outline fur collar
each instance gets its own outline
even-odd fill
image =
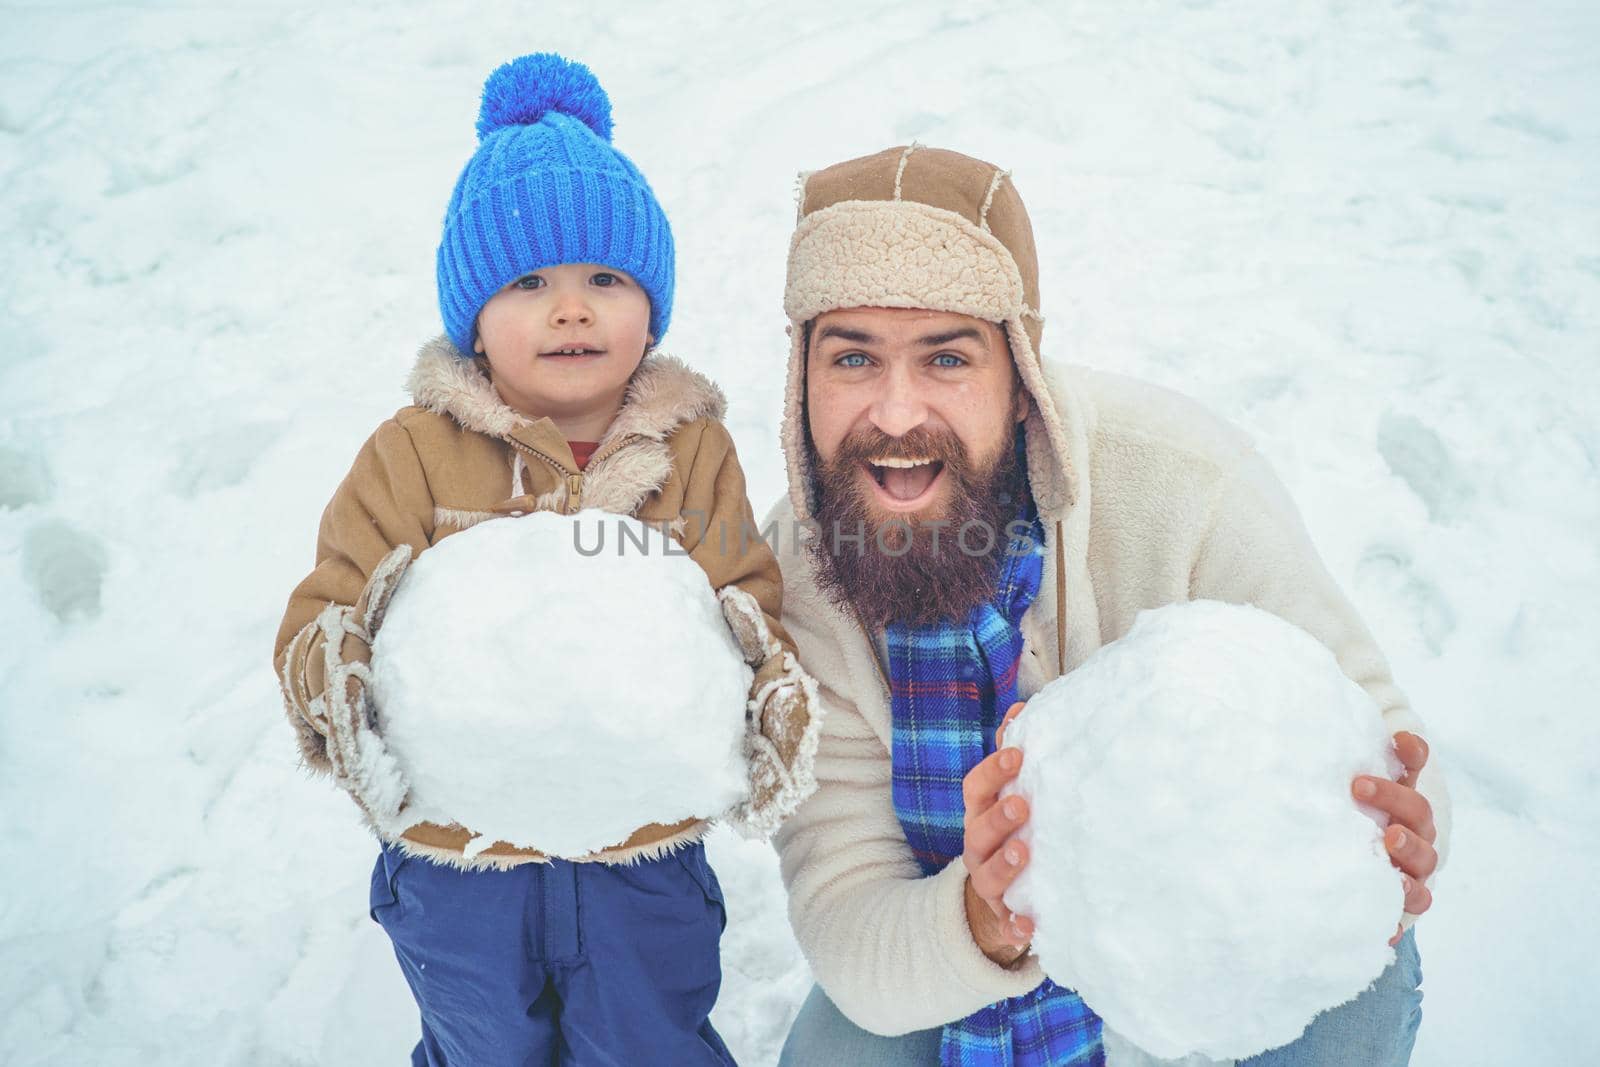
[[[465,428],[504,440],[516,429],[532,425],[533,421],[508,406],[495,390],[479,360],[466,357],[443,335],[422,346],[407,385],[417,405],[436,414],[448,415]],[[659,442],[665,440],[679,425],[708,417],[720,420],[727,409],[724,395],[715,384],[674,357],[651,353],[641,362],[630,381],[622,407],[602,441],[602,445],[620,436],[635,435]]]

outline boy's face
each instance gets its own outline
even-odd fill
[[[526,416],[552,418],[571,437],[568,427],[597,425],[602,431],[620,407],[627,383],[653,339],[648,334],[650,303],[647,295],[628,274],[596,264],[564,264],[526,274],[499,290],[479,312],[475,351],[487,357],[495,386],[506,403]]]

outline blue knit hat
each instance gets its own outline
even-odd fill
[[[674,244],[666,217],[640,170],[611,144],[611,102],[589,68],[552,53],[539,53],[515,59],[494,71],[486,81],[477,126],[480,145],[459,176],[447,210],[436,263],[440,306],[447,334],[463,354],[471,355],[479,311],[499,289],[531,271],[568,263],[597,263],[628,273],[651,299],[650,333],[659,343],[670,320],[674,288]]]

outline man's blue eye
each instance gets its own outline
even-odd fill
[[[942,367],[957,367],[965,365],[966,361],[962,357],[947,353],[942,353],[933,358],[936,365]]]
[[[868,364],[868,359],[864,354],[858,353],[850,353],[839,357],[836,361],[837,365],[845,367],[862,367]]]
[[[536,275],[528,275],[518,279],[514,284],[520,289],[527,290],[533,290],[544,286],[545,282],[543,278],[535,274]]]

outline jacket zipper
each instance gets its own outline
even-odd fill
[[[514,438],[506,437],[512,446],[538,458],[552,468],[563,481],[567,490],[564,513],[573,514],[578,511],[584,477],[584,473],[571,471],[558,460]],[[628,434],[620,438],[604,451],[590,458],[591,464],[608,457],[638,436],[634,434]]]
[[[610,446],[602,451],[597,452],[589,461],[591,465],[602,461],[618,451],[625,445],[641,437],[637,434],[625,434]]]

